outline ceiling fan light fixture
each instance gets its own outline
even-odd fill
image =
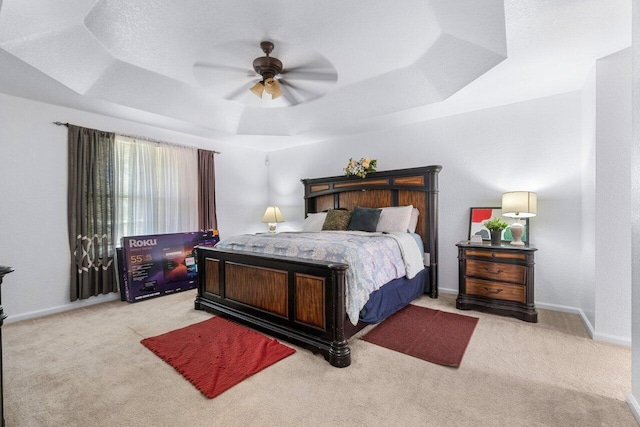
[[[272,94],[272,100],[278,98],[283,95],[283,91],[278,86],[276,91]]]
[[[272,77],[270,77],[265,80],[265,91],[269,94],[271,95],[272,99],[275,99],[283,95],[283,93],[278,82]]]
[[[250,91],[260,98],[262,98],[263,93],[265,89],[265,87],[262,81],[260,81],[250,88]]]

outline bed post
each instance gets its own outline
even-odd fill
[[[438,175],[442,168],[440,165],[427,166],[427,192],[426,199],[428,216],[428,222],[426,234],[427,236],[426,241],[428,253],[430,254],[430,280],[431,290],[430,294],[431,298],[438,298],[438,192]]]
[[[335,283],[336,301],[333,308],[335,327],[333,331],[333,340],[330,346],[327,359],[332,366],[339,367],[346,367],[350,365],[351,361],[351,352],[345,334],[345,321],[347,321],[346,312],[346,305],[340,302],[346,301],[345,296],[346,289],[345,280],[345,269],[340,269],[333,272],[333,282]]]

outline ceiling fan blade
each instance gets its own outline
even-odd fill
[[[287,89],[283,90],[283,97],[288,101],[291,106],[295,106],[301,102],[294,96],[293,91],[291,91]]]
[[[224,97],[225,99],[234,101],[250,91],[250,88],[258,81],[252,81],[248,83],[243,85],[242,85],[237,89],[233,91]]]
[[[217,71],[228,71],[239,72],[244,73],[251,76],[255,75],[255,72],[246,68],[227,65],[199,61],[193,64],[194,69],[210,70]]]
[[[291,83],[288,79],[281,78],[277,80],[284,86],[285,86],[295,93],[298,93],[304,96],[305,100],[310,100],[315,98],[321,95],[322,93],[315,92],[301,87],[298,85]]]
[[[327,72],[313,71],[307,71],[303,69],[286,69],[281,72],[281,74],[286,75],[288,79],[302,80],[323,81],[333,82],[337,81],[337,73],[331,71]]]
[[[283,97],[289,102],[291,106],[294,106],[302,102],[301,99],[298,98],[294,92],[295,92],[295,88],[292,87],[285,79],[281,78],[278,79],[278,80],[282,86],[286,87],[283,91]]]
[[[311,60],[303,62],[302,64],[293,64],[289,63],[290,66],[285,68],[291,71],[305,70],[309,70],[322,71],[324,70],[329,71],[334,71],[334,67],[332,65],[329,61],[322,57],[316,57]]]

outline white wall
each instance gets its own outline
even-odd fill
[[[359,158],[367,156],[378,159],[379,171],[436,164],[444,165],[440,177],[440,287],[457,293],[458,272],[456,242],[467,238],[470,206],[500,206],[502,193],[511,190],[530,190],[538,192],[538,215],[530,220],[532,243],[540,249],[536,254],[536,301],[563,307],[580,307],[583,293],[579,257],[581,226],[581,93],[575,92],[521,103],[442,118],[368,134],[354,135],[319,143],[269,153],[270,163],[269,171],[270,201],[282,207],[289,229],[299,227],[304,215],[303,189],[299,179],[340,175],[349,157]]]
[[[630,157],[632,134],[631,124],[632,100],[631,92],[632,84],[631,47],[596,61],[597,86],[596,93],[596,140],[595,173],[596,177],[595,206],[595,327],[594,338],[616,343],[630,345],[631,331],[631,165]]]
[[[632,374],[631,380],[632,386],[632,392],[626,399],[638,423],[640,423],[640,286],[640,5],[634,1],[632,8],[632,145],[630,158],[631,162],[631,194],[632,248]]]
[[[216,189],[218,224],[222,236],[257,231],[264,225],[259,222],[267,201],[267,170],[264,164],[264,153],[125,121],[4,95],[0,95],[0,214],[0,264],[14,267],[16,271],[6,276],[2,288],[2,304],[10,322],[116,298],[116,295],[94,297],[81,302],[69,303],[69,253],[67,231],[67,128],[53,125],[53,121],[69,122],[78,125],[127,134],[141,135],[165,141],[222,151],[216,158]]]
[[[581,116],[582,138],[581,156],[582,170],[581,184],[582,206],[581,236],[579,249],[581,268],[581,278],[583,285],[580,307],[585,317],[584,321],[588,328],[591,335],[595,332],[596,315],[595,310],[595,293],[596,249],[595,222],[596,200],[596,69],[595,64],[590,70],[581,92],[582,107]]]

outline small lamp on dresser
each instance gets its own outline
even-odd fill
[[[276,227],[277,223],[284,222],[284,220],[279,208],[276,206],[268,206],[262,219],[262,223],[268,223],[269,227],[269,233],[276,233]]]
[[[509,227],[513,238],[511,245],[523,246],[526,244],[521,240],[524,230],[524,226],[520,221],[521,218],[528,218],[536,216],[537,210],[537,194],[533,192],[523,191],[505,192],[502,197],[502,215],[511,218],[515,218],[515,222]]]

